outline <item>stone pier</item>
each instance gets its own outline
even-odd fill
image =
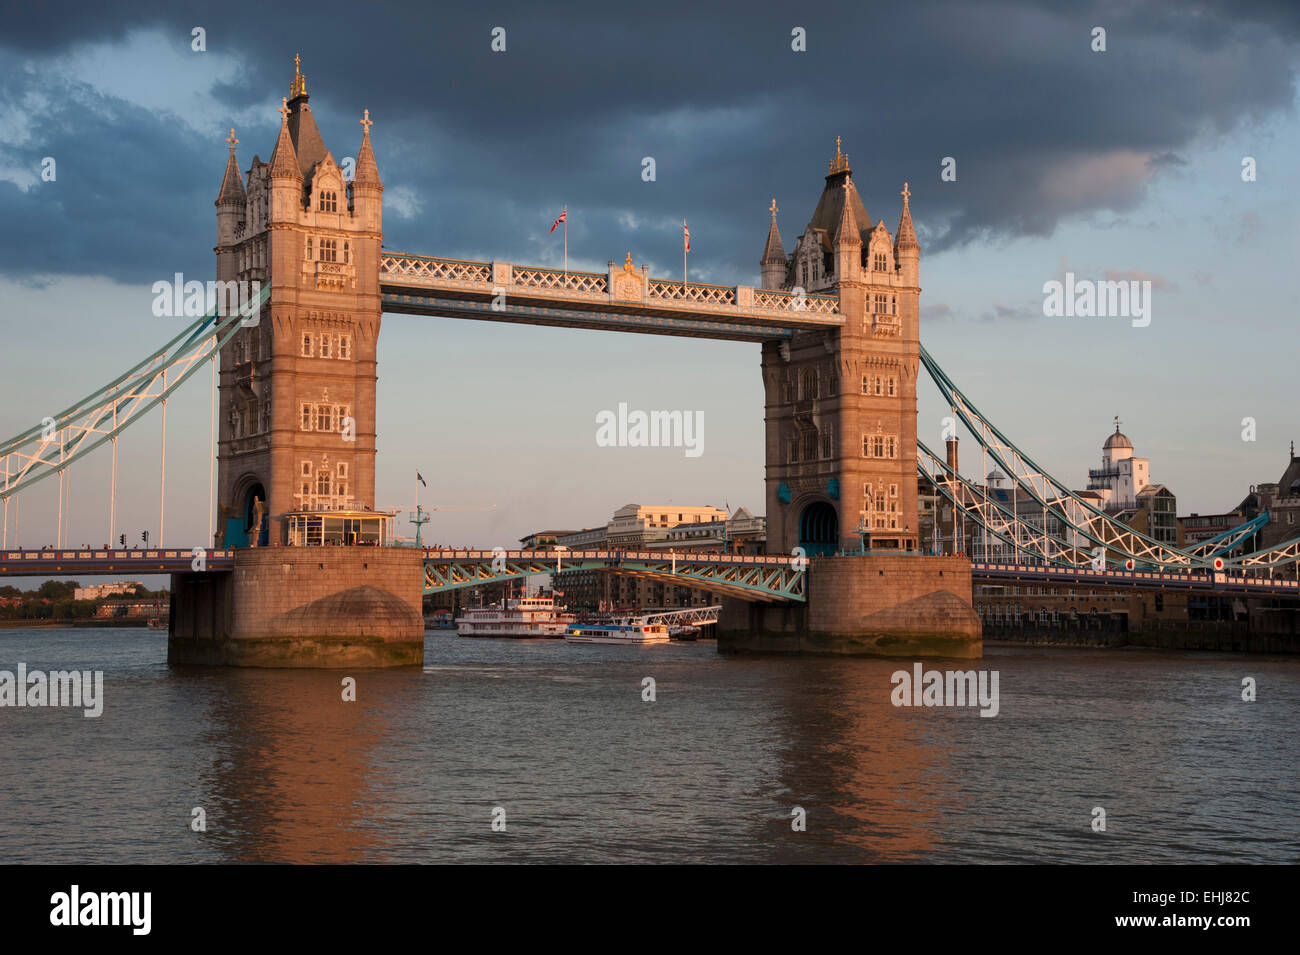
[[[796,653],[830,655],[979,658],[982,654],[982,626],[972,606],[971,564],[964,558],[909,555],[857,555],[815,558],[809,561],[806,605],[768,605],[727,598],[717,627],[719,653]]]
[[[424,631],[422,612],[422,552],[413,548],[356,547],[277,547],[236,550],[234,571],[173,574],[168,663],[237,666],[338,668],[411,666],[423,663]]]

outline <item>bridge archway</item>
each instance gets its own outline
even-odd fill
[[[823,556],[832,555],[839,550],[839,520],[835,508],[826,501],[818,500],[806,505],[800,513],[799,524],[799,546],[803,548],[807,556]]]
[[[249,486],[244,493],[241,513],[245,538],[250,545],[254,526],[257,524],[257,515],[254,508],[255,501],[261,501],[263,508],[261,526],[257,541],[257,546],[262,547],[267,546],[269,541],[269,514],[266,509],[267,499],[266,491],[261,483],[257,482]]]

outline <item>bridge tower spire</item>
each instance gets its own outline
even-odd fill
[[[834,238],[835,274],[841,284],[858,280],[861,267],[862,238],[849,193],[849,185],[847,179],[841,186],[844,193],[839,220]]]
[[[771,220],[763,255],[760,262],[762,278],[762,288],[775,290],[780,289],[786,275],[787,261],[777,223],[778,208],[774,197],[769,208]]]
[[[920,249],[911,217],[909,201],[911,193],[909,185],[906,181],[901,192],[903,204],[895,245],[895,253],[901,278],[912,287],[918,285],[919,255]]]
[[[382,191],[366,118],[355,178],[351,183],[325,146],[310,107],[298,57],[289,94],[280,105],[281,122],[269,163],[253,158],[246,192],[235,188],[234,142],[218,204],[218,279],[270,285],[270,300],[222,350],[220,358],[218,474],[218,536],[225,545],[287,543],[287,526],[294,513],[368,511],[374,508],[376,346],[382,313],[378,288],[379,254],[382,238]],[[266,519],[258,524],[256,502],[260,503]]]
[[[359,149],[352,188],[354,212],[369,230],[377,234],[382,234],[382,198],[383,187],[379,174],[370,139],[370,127],[374,125],[369,115],[369,110],[365,109],[360,123],[363,129],[363,139]]]
[[[218,280],[228,280],[233,278],[235,273],[234,250],[238,228],[244,217],[247,198],[242,176],[239,170],[235,147],[239,140],[235,138],[235,131],[232,127],[227,142],[229,146],[229,153],[221,186],[214,204],[217,208],[217,234]]]

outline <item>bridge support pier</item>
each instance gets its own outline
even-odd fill
[[[423,554],[420,550],[388,547],[275,547],[236,550],[234,571],[173,574],[168,663],[230,666],[352,668],[419,665],[423,662],[424,630],[422,611]]]
[[[971,565],[964,558],[909,555],[854,555],[810,559],[806,605],[767,605],[726,598],[718,625],[719,653],[796,653],[822,655],[979,658],[982,654],[982,624],[972,605]]]

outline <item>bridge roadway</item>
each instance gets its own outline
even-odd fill
[[[797,330],[838,328],[845,324],[837,295],[803,294],[741,286],[721,286],[653,278],[644,267],[634,268],[629,258],[621,267],[612,262],[606,274],[414,255],[384,250],[380,258],[380,288],[384,312],[757,342],[790,340]]]
[[[1258,596],[1271,594],[1300,596],[1300,580],[1290,579],[1252,577],[1207,569],[1184,572],[1109,569],[1100,571],[1087,567],[1078,568],[1035,564],[1004,564],[972,561],[972,577],[975,584],[1008,583],[1071,584],[1120,589],[1130,588],[1203,591],[1254,595]]]
[[[653,578],[755,601],[805,601],[804,573],[790,557],[703,553],[683,554],[625,551],[492,550],[424,548],[424,592],[430,593],[567,570],[614,570],[623,574]],[[128,573],[154,574],[191,572],[199,548],[125,549],[88,549],[74,550],[0,550],[0,576],[90,576]],[[228,572],[234,568],[234,549],[208,549],[203,555],[206,572]],[[306,548],[278,548],[288,555],[300,553]]]
[[[0,551],[0,576],[38,576],[105,575],[128,571],[144,574],[175,573],[192,571],[196,548],[166,549],[127,548],[123,549],[40,550],[14,550]],[[210,549],[204,556],[207,571],[230,571],[234,565],[234,549]]]
[[[424,592],[431,593],[524,577],[570,571],[612,571],[626,575],[648,578],[757,602],[806,602],[805,575],[806,561],[778,555],[737,555],[695,552],[571,550],[463,550],[426,548]]]
[[[604,570],[657,579],[750,600],[802,602],[805,598],[805,574],[790,557],[704,553],[667,554],[661,551],[474,550],[425,547],[424,592],[434,592],[568,570]],[[1183,590],[1300,597],[1300,579],[1251,577],[1219,571],[1183,572],[1080,568],[972,561],[972,576],[975,583],[1071,584],[1090,587]],[[124,573],[155,574],[191,572],[197,548],[38,550],[0,550],[0,577],[43,576],[94,576]],[[225,572],[234,569],[234,549],[208,549],[204,555],[206,571]]]

